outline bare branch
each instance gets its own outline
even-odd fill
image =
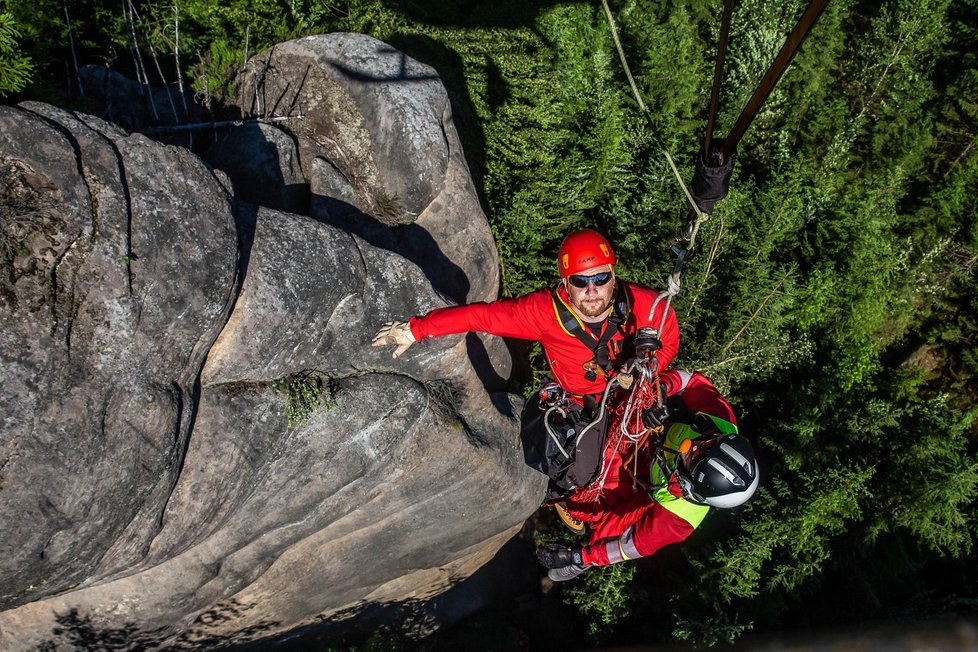
[[[135,10],[131,0],[124,0],[123,6],[125,18],[130,31],[130,48],[136,67],[137,79],[148,95],[149,103],[155,119],[159,121],[159,114],[156,108],[152,91],[142,58],[138,43],[138,37],[135,28],[135,21],[136,17]]]
[[[63,7],[67,28],[72,60],[74,76],[78,91],[80,96],[84,97],[84,90],[79,75],[78,63],[73,35],[73,32],[67,4],[67,0],[63,0]]]
[[[282,121],[297,119],[304,119],[304,115],[296,116],[279,116],[267,118],[257,118],[197,123],[187,123],[178,125],[149,127],[140,131],[148,134],[173,133],[230,127],[236,127],[248,124],[264,123],[269,124]]]
[[[179,7],[178,0],[174,0],[173,10],[174,16],[174,57],[177,80],[178,87],[185,115],[189,114],[189,110],[187,105],[186,96],[180,63],[179,40]]]
[[[757,308],[728,344],[719,352],[722,357],[735,343],[743,334],[755,320],[766,305],[780,289],[783,284],[789,275],[789,271],[786,270],[784,274],[775,287],[770,291]]]

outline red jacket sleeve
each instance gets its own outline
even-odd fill
[[[487,333],[499,336],[535,340],[540,340],[545,321],[542,317],[549,314],[549,292],[542,290],[514,299],[507,298],[487,303],[478,303],[435,309],[421,317],[415,316],[410,319],[411,331],[417,341],[445,335],[474,331]]]
[[[699,372],[691,372],[684,370],[668,369],[660,373],[660,377],[666,386],[666,391],[669,396],[679,394],[687,408],[694,413],[703,413],[718,417],[731,423],[737,425],[736,417],[731,406],[708,378]]]

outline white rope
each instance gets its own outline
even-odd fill
[[[611,379],[606,383],[606,387],[600,403],[598,415],[588,424],[582,429],[575,441],[575,449],[578,444],[585,433],[603,419],[605,412],[607,399],[611,390],[619,384],[617,377]]]
[[[696,236],[701,224],[709,219],[710,215],[702,212],[697,205],[693,197],[691,192],[683,181],[681,176],[668,151],[664,151],[666,158],[687,198],[690,206],[696,215],[696,219],[693,224],[689,239],[689,250],[694,249]]]
[[[612,13],[608,4],[607,0],[601,0],[608,19],[613,39],[625,72],[633,93],[642,111],[647,111],[647,108],[642,99],[629,67],[618,35],[618,31]]]
[[[640,393],[641,383],[638,384],[630,393],[619,427],[622,435],[634,444],[637,442],[641,435],[641,432],[636,434],[631,433],[628,428],[628,424],[635,411],[635,398]]]
[[[556,411],[566,418],[566,413],[561,409],[555,406],[547,410],[544,416],[544,424],[547,431],[563,455],[565,459],[569,459],[570,456],[561,444],[555,431],[550,427],[549,418],[552,412]]]

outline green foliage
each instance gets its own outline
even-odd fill
[[[832,1],[740,146],[731,192],[698,234],[699,250],[687,264],[676,306],[684,338],[676,365],[702,369],[733,400],[744,429],[762,454],[763,488],[746,508],[708,517],[707,526],[682,548],[690,564],[669,569],[668,598],[675,622],[660,625],[660,635],[701,643],[729,641],[748,629],[763,631],[787,622],[878,618],[911,606],[923,613],[928,592],[948,594],[945,604],[969,604],[959,585],[940,584],[930,571],[939,563],[968,580],[976,535],[978,359],[978,110],[978,0]],[[688,179],[705,121],[719,21],[719,2],[622,0],[612,3],[627,58],[649,111],[642,113],[629,90],[599,3],[502,1],[491,3],[441,1],[186,0],[180,4],[180,62],[196,90],[219,101],[245,57],[292,36],[337,30],[365,31],[434,66],[447,85],[457,126],[501,255],[505,295],[515,295],[556,281],[553,258],[566,230],[590,225],[608,233],[618,248],[621,276],[658,287],[672,266],[667,244],[686,217],[685,202],[662,153],[669,150]],[[728,130],[806,3],[746,0],[736,3],[716,135]],[[21,35],[0,49],[34,59],[36,77],[62,73],[69,58],[62,2],[41,0],[4,6]],[[586,573],[565,590],[598,634],[644,617],[631,564]],[[86,14],[68,2],[81,63],[106,62],[128,73],[132,38],[118,3],[94,1]],[[156,51],[169,82],[176,76],[175,4],[138,3],[137,43]],[[278,381],[289,394],[289,424],[299,424],[330,393],[321,380],[307,376]],[[814,613],[805,599],[818,592],[824,604],[845,604],[849,592],[868,597],[856,607]],[[542,375],[545,362],[532,354],[534,379]]]
[[[191,86],[203,99],[208,107],[214,102],[227,102],[234,94],[234,78],[244,62],[244,51],[236,49],[223,40],[217,40],[210,43],[207,53],[197,53],[197,62],[191,66],[189,70],[192,81]]]
[[[711,647],[721,643],[732,644],[744,633],[752,629],[752,623],[740,623],[737,614],[732,615],[721,612],[714,615],[699,614],[694,617],[677,617],[672,633],[673,638],[677,640],[694,642]]]
[[[707,565],[702,563],[703,578],[715,593],[715,599],[726,602],[736,598],[756,598],[762,590],[783,589],[790,592],[802,585],[807,579],[819,572],[830,555],[832,536],[837,535],[862,514],[860,502],[872,495],[868,486],[873,474],[872,469],[832,468],[825,471],[814,470],[800,478],[800,486],[789,486],[785,478],[775,476],[771,478],[769,491],[763,491],[748,509],[752,511],[778,512],[778,518],[747,519],[743,526],[746,536],[717,544]]]
[[[596,639],[606,634],[630,615],[636,588],[633,582],[635,574],[634,565],[622,563],[590,569],[578,577],[568,589],[565,600],[577,608],[581,615],[587,619],[589,635]]]
[[[881,476],[887,490],[880,493],[881,510],[868,529],[873,538],[892,528],[902,529],[913,537],[921,547],[942,555],[965,557],[971,553],[975,535],[972,509],[978,496],[978,460],[974,454],[968,452],[966,432],[974,421],[976,410],[960,416],[951,409],[948,395],[943,394],[927,400],[912,402],[907,408],[897,433],[890,439],[899,442],[883,462],[891,472]],[[899,469],[919,468],[923,472],[910,483],[900,476]]]
[[[319,408],[331,409],[335,404],[331,385],[316,373],[302,373],[281,378],[274,381],[273,386],[276,392],[285,392],[287,396],[287,415],[289,427],[299,428],[306,422],[314,411]]]
[[[19,44],[22,35],[18,29],[14,18],[10,13],[2,12],[0,16],[0,97],[5,97],[11,93],[20,91],[30,82],[33,65],[29,56],[23,53]]]

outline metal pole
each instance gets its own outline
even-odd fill
[[[787,39],[781,50],[745,106],[721,147],[718,156],[720,165],[733,152],[763,104],[781,77],[827,4],[829,0],[812,0],[808,7]]]

